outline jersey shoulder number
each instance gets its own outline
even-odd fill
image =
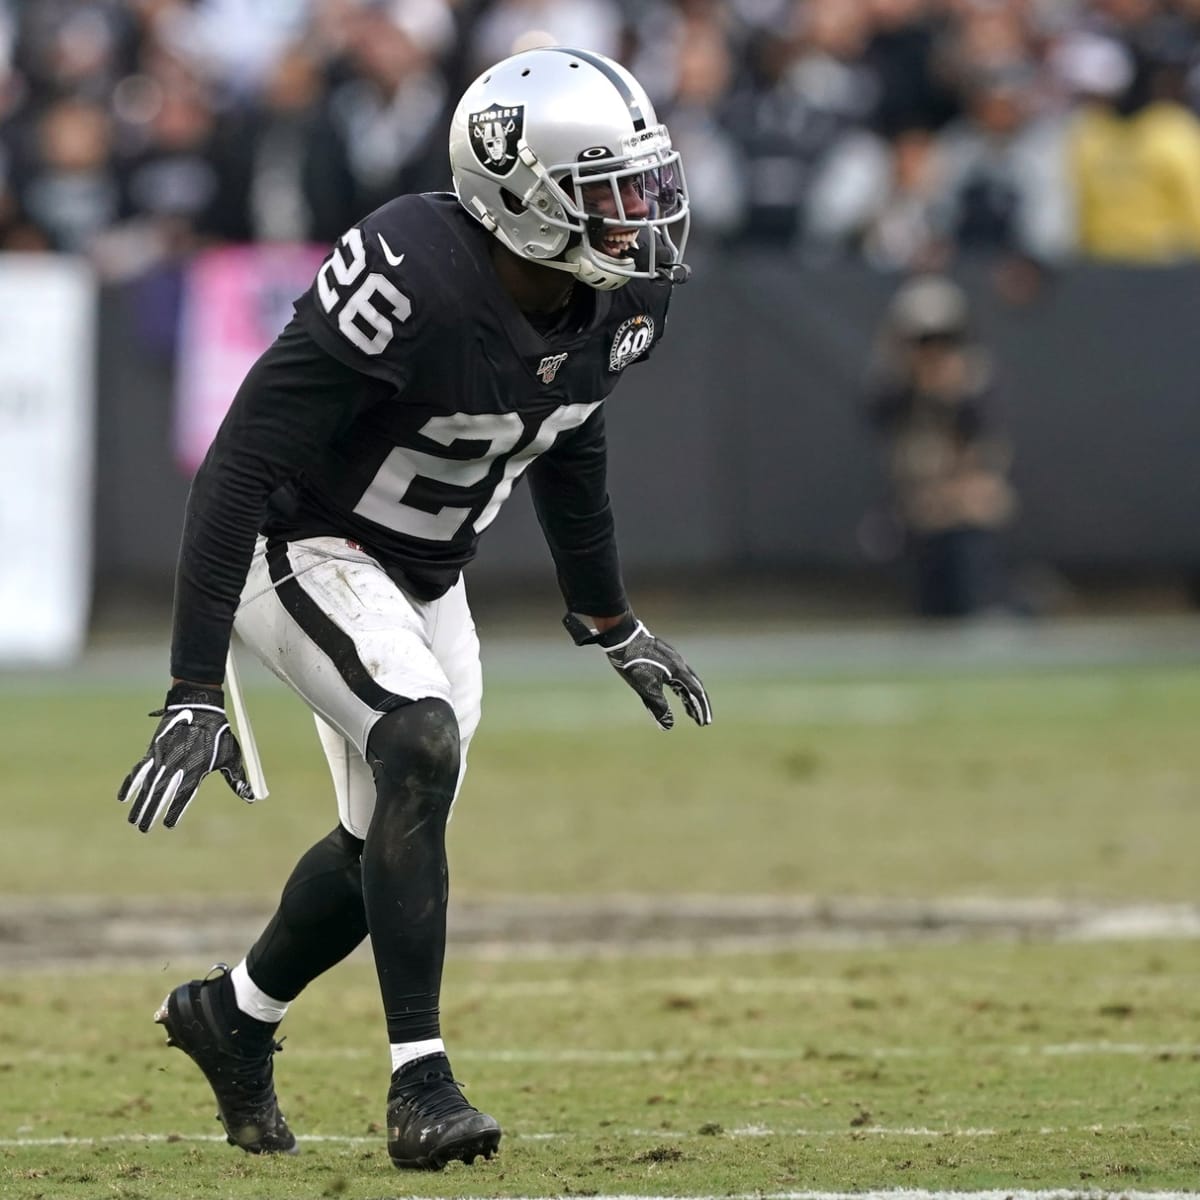
[[[439,286],[430,265],[437,249],[428,236],[432,216],[418,197],[412,195],[389,203],[346,231],[318,270],[311,290],[299,307],[311,333],[327,352],[359,370],[403,384],[411,373],[413,356],[417,353],[433,312],[438,306]]]

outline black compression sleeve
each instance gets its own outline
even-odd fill
[[[539,458],[528,468],[535,509],[556,565],[560,589],[570,611],[593,616],[617,616],[629,607],[622,582],[613,518],[606,485],[607,452],[603,408],[599,409],[579,428]]]
[[[173,677],[207,683],[222,681],[234,613],[271,492],[312,463],[333,435],[362,408],[395,388],[361,375],[322,352],[295,319],[248,373],[194,481],[189,495],[177,569],[171,667]]]

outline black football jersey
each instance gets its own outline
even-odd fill
[[[297,319],[324,351],[353,369],[394,386],[394,394],[364,411],[332,442],[322,460],[306,471],[293,520],[317,517],[399,566],[420,595],[442,594],[473,555],[479,538],[530,463],[590,419],[628,366],[646,357],[663,331],[670,285],[637,280],[612,293],[580,289],[583,310],[559,330],[542,334],[522,315],[500,283],[490,261],[491,236],[448,194],[402,196],[376,211],[342,237],[297,306]]]
[[[490,260],[492,238],[448,193],[400,196],[345,233],[319,270],[290,325],[248,374],[192,487],[180,556],[171,667],[176,677],[205,682],[220,679],[234,611],[258,531],[277,537],[341,536],[364,545],[404,587],[423,600],[435,599],[451,587],[523,471],[530,469],[536,507],[569,607],[598,616],[622,611],[624,604],[606,489],[603,402],[628,367],[648,357],[663,333],[671,285],[638,279],[611,293],[577,286],[572,304],[554,329],[539,332],[503,289]]]

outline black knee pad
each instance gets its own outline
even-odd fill
[[[448,809],[458,777],[460,761],[460,744],[458,723],[451,705],[441,699],[422,699],[390,711],[375,724],[367,742],[367,760],[374,775],[379,798],[398,792],[447,792],[446,805]]]

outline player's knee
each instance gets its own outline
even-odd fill
[[[401,707],[386,714],[377,722],[368,739],[368,760],[375,777],[378,794],[382,800],[391,795],[407,796],[421,794],[427,797],[444,797],[447,810],[456,784],[460,758],[460,735],[455,713],[449,703],[439,699],[424,699]]]

